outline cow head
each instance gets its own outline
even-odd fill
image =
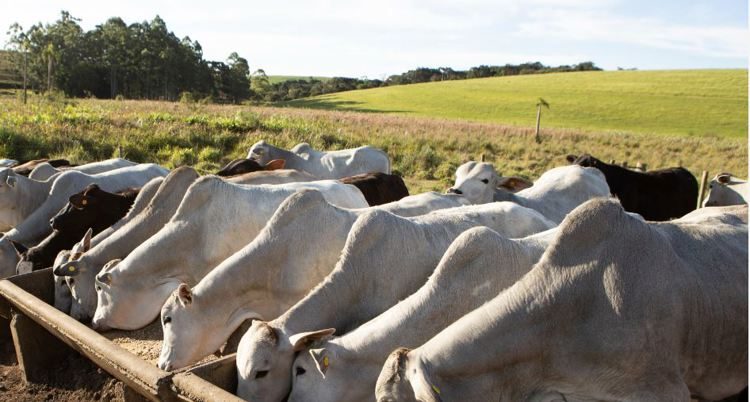
[[[730,173],[720,173],[711,180],[706,198],[703,203],[703,207],[738,205],[747,203],[742,188],[748,184],[736,178]]]
[[[232,331],[240,326],[246,319],[259,318],[257,314],[242,312],[236,312],[228,316],[212,313],[212,308],[216,305],[214,300],[207,300],[194,292],[187,284],[182,283],[170,296],[163,305],[160,316],[163,333],[163,342],[158,365],[162,370],[170,371],[184,367],[196,362],[206,356],[218,351],[228,338],[232,337]]]
[[[91,325],[98,330],[105,330],[113,328],[127,330],[133,330],[145,327],[159,315],[160,307],[173,291],[179,287],[180,283],[177,279],[170,279],[154,283],[153,278],[128,275],[131,262],[127,257],[124,261],[118,260],[109,261],[95,277],[96,303]]]
[[[415,391],[409,377],[410,372],[407,369],[409,349],[403,348],[399,348],[389,355],[377,380],[375,392],[376,400],[380,402],[401,401],[418,401],[415,397]]]
[[[472,161],[459,166],[456,172],[456,180],[454,186],[450,188],[447,192],[465,196],[470,201],[476,204],[492,202],[494,198],[495,191],[500,183],[500,177],[493,167],[490,163]]]
[[[291,371],[295,353],[307,347],[313,342],[327,337],[334,333],[333,329],[302,333],[287,337],[278,329],[262,321],[254,321],[241,340],[237,353],[238,387],[237,392],[239,396],[247,400],[274,401],[282,400],[288,395],[291,385]]]
[[[69,314],[71,309],[72,299],[71,289],[66,280],[66,277],[53,274],[54,282],[54,306],[60,311]],[[57,267],[69,261],[73,250],[62,250],[57,255],[53,264],[53,267]]]
[[[274,147],[262,140],[253,145],[250,149],[248,153],[247,159],[250,159],[264,165],[274,159],[272,154]]]
[[[576,164],[583,167],[592,167],[596,168],[602,166],[603,162],[595,158],[589,154],[583,154],[577,158],[575,155],[568,155],[566,158],[567,161],[572,164]]]
[[[359,389],[362,387],[350,387],[355,376],[368,376],[371,368],[377,370],[372,373],[376,376],[383,364],[373,364],[355,358],[349,358],[346,350],[331,342],[323,342],[322,344],[300,352],[295,359],[292,371],[292,388],[289,398],[289,402],[312,400],[332,401],[337,400],[365,400],[372,395],[372,389]]]
[[[70,196],[68,204],[54,216],[50,220],[50,224],[53,229],[57,231],[65,231],[80,227],[93,226],[93,222],[91,222],[95,217],[91,214],[85,212],[101,207],[101,198],[109,194],[103,191],[95,184],[90,184],[84,191]]]

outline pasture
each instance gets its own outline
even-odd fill
[[[260,107],[143,101],[73,100],[32,97],[25,108],[10,91],[0,98],[0,156],[23,160],[44,157],[65,157],[74,162],[100,160],[120,155],[135,161],[151,161],[170,168],[185,164],[194,165],[201,173],[213,172],[231,159],[245,156],[250,146],[261,138],[284,148],[306,140],[316,149],[341,149],[367,144],[383,149],[391,156],[394,170],[404,176],[412,192],[446,189],[451,182],[456,168],[465,161],[485,156],[501,173],[534,179],[550,168],[566,164],[565,154],[588,152],[606,161],[611,160],[646,163],[650,169],[681,165],[699,177],[701,170],[736,172],[741,178],[747,173],[747,137],[645,135],[598,131],[542,128],[542,144],[536,144],[532,126],[520,127],[487,122],[475,122],[384,114],[269,107]]]
[[[542,112],[542,127],[584,130],[588,132],[639,133],[651,135],[676,135],[694,137],[712,136],[742,138],[747,136],[748,102],[747,98],[748,76],[747,70],[670,70],[666,71],[604,71],[515,76],[427,83],[336,93],[288,102],[288,106],[335,110],[345,110],[499,123],[521,127],[529,127],[535,124],[537,99],[544,98],[551,106]]]

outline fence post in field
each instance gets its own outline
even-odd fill
[[[550,108],[549,103],[542,98],[539,98],[537,105],[536,103],[537,109],[536,127],[535,140],[537,144],[541,144],[540,129],[541,111],[542,107],[546,107],[548,109]]]
[[[628,163],[627,161],[623,161],[622,166],[624,168],[628,168]]]
[[[706,171],[702,171],[699,187],[699,189],[697,201],[697,205],[696,209],[700,209],[702,206],[703,198],[706,184],[708,176],[708,172]]]
[[[616,164],[616,160],[612,159],[609,161],[609,164],[614,165]]]

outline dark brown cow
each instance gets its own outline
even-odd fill
[[[408,190],[402,178],[398,175],[379,172],[372,172],[338,179],[340,183],[355,185],[362,193],[370,206],[380,205],[399,200],[409,195]]]
[[[664,221],[680,217],[696,209],[698,190],[698,184],[694,176],[684,168],[671,168],[646,172],[639,172],[611,164],[605,163],[588,154],[579,156],[567,155],[567,161],[586,167],[595,167],[603,173],[610,188],[611,193],[618,198],[626,211],[640,214],[644,219],[652,221]]]
[[[97,185],[93,184],[88,186],[85,190],[70,197],[68,204],[49,221],[54,231],[50,235],[37,245],[29,249],[22,258],[18,265],[32,263],[32,270],[42,269],[51,266],[59,251],[71,248],[76,242],[80,240],[90,227],[95,235],[115,223],[125,215],[132,205],[138,193],[138,189],[129,189],[114,194],[103,191]]]
[[[47,162],[53,167],[57,168],[62,167],[71,167],[76,165],[71,165],[69,161],[65,159],[39,159],[35,160],[28,161],[13,167],[12,170],[18,174],[25,176],[28,176],[35,167],[41,163]]]
[[[235,159],[228,164],[215,174],[224,177],[232,176],[264,170],[272,170],[283,169],[285,165],[285,160],[279,159],[269,161],[266,165],[262,165],[255,161],[250,159]]]

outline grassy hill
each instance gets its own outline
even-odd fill
[[[293,80],[301,80],[310,81],[311,78],[322,81],[325,81],[330,79],[329,77],[309,76],[296,76],[276,75],[268,76],[269,83],[273,84],[286,81]]]
[[[390,113],[498,123],[529,127],[535,124],[537,99],[543,97],[552,108],[543,110],[542,127],[566,128],[590,131],[614,131],[651,134],[697,136],[746,137],[748,133],[748,70],[733,70],[613,71],[528,75],[430,83],[388,87],[331,94],[288,102],[287,106],[327,109]]]

